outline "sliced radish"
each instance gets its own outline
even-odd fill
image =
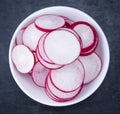
[[[35,27],[34,23],[33,23],[29,25],[25,30],[23,34],[23,44],[30,48],[31,50],[35,51],[39,40],[40,38],[44,33],[44,32],[39,30]]]
[[[48,76],[47,83],[47,87],[48,85],[49,94],[50,92],[52,96],[60,101],[60,100],[65,102],[66,101],[73,99],[80,91],[81,90],[81,86],[77,89],[71,92],[66,92],[68,93],[64,92],[63,92],[57,89],[52,83],[49,77]]]
[[[93,26],[86,22],[85,22],[79,21],[81,22],[76,22],[71,25],[71,28],[76,31],[81,38],[83,45],[83,47],[81,51],[81,56],[83,52],[83,56],[84,54],[84,52],[90,51],[94,46],[96,43],[97,42],[98,42],[97,32],[96,31],[93,27]]]
[[[44,40],[47,35],[48,34],[43,34],[43,35],[40,39],[38,45],[38,52],[43,60],[46,62],[53,64],[53,63],[46,55],[44,51],[44,47],[43,46]]]
[[[69,24],[70,25],[71,25],[75,22],[69,19],[65,19],[65,22]]]
[[[38,17],[35,21],[35,23],[36,27],[43,31],[48,32],[52,30],[54,30],[64,26],[65,22],[65,20],[61,17],[57,15],[49,14],[45,14],[47,15],[42,15]]]
[[[59,102],[62,100],[58,101],[60,100],[58,99],[49,91],[48,87],[46,87],[45,90],[47,96],[51,99],[57,102]]]
[[[71,62],[75,61],[78,57],[81,51],[81,46],[79,41],[74,34],[68,31],[64,30],[63,30],[59,29],[61,30],[56,30],[49,33],[46,37],[44,41],[44,46],[45,52],[49,59],[53,61],[54,63],[62,65],[71,63]]]
[[[63,27],[70,28],[71,26],[74,22],[74,21],[64,16],[60,16],[63,18],[64,18],[65,22],[65,26]]]
[[[34,67],[33,70],[32,74],[32,78],[36,85],[40,86],[41,87],[45,87],[45,81],[47,76],[49,72],[48,68],[47,70],[43,65],[42,66],[40,62],[37,62]]]
[[[92,47],[93,48],[88,51],[85,51],[80,54],[82,56],[86,56],[92,54],[95,50],[98,44],[98,39],[94,44],[94,46]]]
[[[38,49],[37,49],[36,53],[39,61],[40,61],[41,64],[47,68],[52,70],[53,69],[58,69],[64,66],[60,65],[54,64],[52,64],[44,61],[39,54]]]
[[[36,54],[36,52],[32,52],[34,56],[35,63],[39,62],[38,61],[38,58]]]
[[[23,34],[23,33],[25,29],[21,29],[19,33],[17,34],[16,39],[16,44],[19,45],[23,44],[22,38]]]
[[[19,72],[23,73],[27,73],[32,70],[32,69],[34,65],[34,57],[32,53],[26,46],[22,45],[18,45],[14,47],[12,51],[12,60],[16,67]]]
[[[68,92],[73,91],[77,89],[82,85],[84,78],[84,69],[82,63],[78,60],[76,60],[76,61],[59,69],[57,70],[52,70],[50,76],[51,81],[55,87],[61,91],[66,92]]]
[[[81,56],[80,55],[79,60],[82,62],[85,69],[85,75],[84,84],[90,83],[92,81],[98,76],[100,72],[102,67],[102,63],[101,58],[95,53],[90,54],[92,55],[84,56],[85,57]]]
[[[67,100],[60,98],[59,98],[52,93],[49,88],[48,85],[46,85],[45,90],[46,93],[49,98],[57,102],[65,102]]]

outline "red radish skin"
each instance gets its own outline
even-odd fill
[[[44,50],[48,58],[55,63],[61,65],[63,65],[71,63],[77,59],[80,54],[81,50],[81,45],[78,39],[74,34],[68,31],[59,29],[54,31],[53,31],[48,34],[45,38],[44,42],[43,46],[44,44]]]
[[[101,71],[102,67],[102,61],[100,57],[97,53],[93,53],[87,56],[83,56],[85,57],[81,56],[80,55],[79,60],[82,62],[85,69],[85,75],[84,84],[88,84],[94,80],[98,77]]]
[[[40,62],[37,62],[34,67],[33,70],[32,74],[32,78],[35,84],[40,87],[45,87],[45,81],[47,76],[49,72],[48,68],[47,70],[44,66],[42,66]]]
[[[46,32],[50,32],[64,26],[65,24],[65,20],[61,17],[57,15],[49,14],[44,14],[46,15],[42,15],[38,17],[35,21],[35,26],[40,30]]]
[[[34,57],[35,63],[39,62],[38,61],[38,58],[36,54],[36,52],[32,52]]]
[[[34,65],[34,57],[32,53],[26,46],[22,45],[18,45],[14,47],[12,51],[12,60],[15,65],[17,69],[20,73],[29,73],[32,69]]]
[[[15,45],[17,45],[17,36],[15,39]]]
[[[94,46],[96,44],[96,41],[98,43],[98,36],[96,31],[95,28],[91,25],[89,23],[86,22],[83,22],[83,21],[78,21],[78,22],[76,22],[71,25],[71,28],[76,31],[79,35],[80,36],[83,42],[83,47],[81,51],[81,57],[83,55],[84,56],[84,53],[86,53],[87,51],[90,51]],[[87,44],[87,46],[85,46],[85,42],[84,42],[84,39],[82,39],[82,38],[84,38],[84,37],[81,37],[82,34],[84,34],[85,35],[85,33],[81,33],[80,30],[83,31],[81,30],[82,28],[80,28],[80,27],[85,26],[88,27],[89,29],[91,29],[91,32],[89,31],[88,34],[89,34],[94,36],[92,36],[93,38],[91,42],[89,45]],[[86,37],[88,37],[89,35],[86,35]],[[98,46],[96,45],[95,49]],[[79,28],[76,28],[76,27],[79,27]],[[85,30],[83,32],[85,32]],[[80,29],[80,30],[79,30]],[[86,30],[87,31],[87,30]],[[88,39],[88,38],[87,38]]]
[[[51,70],[50,75],[50,79],[53,85],[60,91],[64,92],[68,93],[66,92],[71,92],[77,90],[82,84],[85,76],[85,72],[84,67],[80,60],[76,60],[76,61],[70,64],[65,66],[60,69],[56,70]],[[66,82],[67,79],[67,84]]]
[[[35,27],[34,23],[33,23],[29,25],[25,30],[23,34],[22,40],[23,38],[23,44],[30,48],[32,51],[35,51],[39,40],[40,38],[45,32],[39,30]]]
[[[60,68],[64,66],[63,65],[51,64],[44,61],[39,54],[38,49],[37,49],[36,53],[39,61],[43,66],[51,70],[55,70]]]

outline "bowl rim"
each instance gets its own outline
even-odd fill
[[[29,97],[35,101],[37,101],[37,102],[45,105],[59,107],[72,105],[80,102],[86,99],[90,96],[95,93],[95,92],[100,86],[104,80],[108,71],[109,66],[110,62],[110,51],[107,39],[102,29],[98,23],[89,15],[85,12],[84,12],[79,9],[73,8],[74,7],[62,6],[50,6],[52,7],[48,7],[40,9],[41,10],[36,11],[25,18],[18,26],[15,30],[15,31],[11,39],[9,49],[9,65],[12,76],[15,81],[20,89]],[[11,53],[13,42],[15,38],[15,36],[19,29],[23,26],[26,21],[31,19],[31,18],[42,10],[44,10],[51,9],[51,8],[53,9],[60,8],[58,9],[62,8],[66,8],[70,10],[73,10],[78,12],[78,11],[85,14],[90,17],[101,31],[102,35],[106,38],[104,39],[106,44],[106,48],[108,53],[106,53],[107,60],[105,66],[104,72],[104,76],[103,78],[94,91],[92,92],[86,97],[79,101],[79,100],[74,102],[70,102],[69,104],[69,102],[64,104],[65,103],[62,103],[57,105],[53,103],[54,104],[45,103],[47,102],[42,102],[37,100],[32,97],[27,93],[25,91],[19,84],[16,79],[14,75],[14,71],[11,64],[12,64],[11,55]]]

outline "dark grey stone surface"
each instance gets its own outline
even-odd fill
[[[0,0],[0,59],[0,110],[0,114],[68,114],[120,114],[120,1],[118,0]],[[13,79],[9,68],[8,58],[8,54],[9,44],[12,36],[16,28],[20,23],[22,20],[35,11],[49,6],[54,6],[57,5],[61,5],[74,7],[79,9],[87,13],[95,19],[99,24],[102,28],[106,35],[109,43],[111,56],[110,65],[107,75],[104,81],[98,90],[90,97],[84,101],[75,105],[66,107],[58,108],[46,106],[38,103],[34,101],[28,97],[22,92]]]

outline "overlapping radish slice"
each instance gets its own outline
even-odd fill
[[[76,22],[71,25],[71,28],[76,31],[81,38],[83,45],[81,52],[81,55],[86,55],[86,52],[90,51],[90,49],[91,51],[93,47],[96,48],[97,47],[96,43],[97,45],[98,39],[97,32],[96,31],[93,27],[93,26],[86,22],[80,21],[78,22]]]
[[[49,72],[48,68],[47,70],[43,65],[42,66],[40,62],[37,62],[34,67],[32,73],[32,78],[36,85],[40,86],[41,87],[45,87],[45,81],[47,76]]]
[[[57,29],[64,26],[65,22],[65,20],[61,17],[57,15],[49,14],[45,14],[47,15],[42,15],[38,17],[35,21],[35,24],[37,28],[45,32],[49,32],[53,30]]]
[[[77,89],[82,85],[84,78],[84,69],[82,63],[78,60],[76,60],[76,61],[70,64],[65,66],[60,69],[54,70],[51,71],[50,77],[51,81],[55,87],[61,91],[66,92],[68,92],[73,91]]]
[[[44,61],[49,63],[52,64],[54,63],[46,56],[46,54],[44,50],[44,46],[43,46],[45,38],[48,34],[48,33],[44,34],[43,35],[40,39],[38,43],[38,53]]]
[[[101,70],[102,66],[102,62],[100,56],[99,56],[95,53],[93,53],[87,56],[83,56],[85,57],[81,56],[80,55],[79,60],[82,62],[85,69],[85,75],[84,84],[90,83],[92,81],[98,76]]]
[[[44,33],[44,32],[39,30],[35,27],[34,23],[33,23],[29,25],[25,30],[23,34],[23,44],[30,48],[32,51],[35,51],[39,40],[40,38]]]
[[[32,53],[26,46],[22,45],[18,45],[14,47],[12,51],[12,60],[16,67],[19,72],[23,73],[27,73],[32,70],[32,69],[34,65],[34,57]]]
[[[60,101],[58,102],[62,101],[60,102],[64,102],[72,99],[80,92],[81,88],[81,86],[75,90],[71,92],[63,92],[56,88],[52,83],[49,76],[48,75],[46,86],[48,93],[49,94],[50,94],[53,99],[58,100]],[[66,82],[67,84],[67,79]]]
[[[25,29],[21,29],[19,33],[17,35],[15,40],[16,44],[16,45],[20,45],[23,44],[22,38],[23,34],[23,33]]]
[[[63,27],[70,28],[71,26],[74,22],[74,21],[64,16],[60,16],[65,20],[65,26]]]
[[[53,69],[58,69],[62,67],[63,65],[52,64],[45,61],[43,59],[39,54],[38,50],[37,48],[36,52],[38,59],[43,66],[47,68],[52,70]]]
[[[44,49],[46,54],[48,58],[54,62],[54,63],[62,65],[71,63],[71,62],[75,61],[78,57],[81,51],[81,46],[79,41],[74,34],[68,31],[59,29],[54,31],[53,31],[49,33],[46,37],[44,41]]]
[[[92,47],[93,48],[88,51],[83,51],[85,52],[80,55],[82,56],[86,56],[91,54],[94,53],[98,44],[98,39],[94,44],[94,46]]]

